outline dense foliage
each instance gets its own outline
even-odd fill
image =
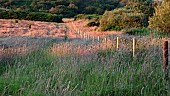
[[[153,8],[150,3],[144,2],[133,2],[133,5],[132,3],[122,8],[118,8],[114,10],[110,11],[106,11],[102,17],[101,16],[100,23],[100,28],[102,31],[111,30],[121,30],[127,28],[125,29],[130,28],[138,28],[147,27],[148,25],[148,19],[150,15],[151,17],[154,11]]]
[[[97,21],[100,17],[100,15],[94,14],[88,14],[90,15],[83,14],[79,14],[75,16],[74,15],[74,20],[85,19],[89,19],[89,20],[93,19],[97,19]]]
[[[150,17],[149,25],[150,23],[149,27],[151,28],[155,28],[160,31],[165,32],[170,32],[170,17],[169,19],[170,15],[170,10],[169,12],[170,8],[170,2],[168,1],[169,2],[164,2],[160,5],[155,8],[155,13],[153,17],[151,19]]]
[[[62,17],[58,15],[54,14],[47,13],[41,12],[35,12],[21,11],[7,10],[0,10],[0,19],[22,19],[29,20],[40,21],[55,22],[62,22]]]
[[[71,17],[76,15],[77,14],[103,14],[105,10],[112,10],[122,5],[118,3],[121,1],[119,0],[0,0],[0,6],[3,8],[12,9],[18,9],[18,8],[23,10],[34,11],[43,11],[57,14],[61,14],[65,16],[63,17]]]
[[[111,30],[120,30],[126,28],[130,28],[145,27],[148,25],[148,19],[147,15],[143,13],[139,13],[132,9],[128,9],[125,7],[126,8],[122,8],[111,11],[106,11],[104,15],[101,17],[100,22],[100,27],[102,31]]]

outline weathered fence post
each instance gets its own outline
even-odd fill
[[[81,32],[80,35],[81,40],[83,37]]]
[[[85,33],[85,40],[87,40],[87,33]]]
[[[163,41],[163,69],[165,73],[167,71],[168,61],[168,41]]]
[[[93,35],[92,42],[95,42],[95,37]]]
[[[69,38],[68,37],[67,31],[64,31],[65,36],[64,34],[64,39],[65,41]],[[77,37],[76,36],[76,38],[77,38]]]
[[[98,36],[98,42],[100,42],[100,36]]]
[[[87,40],[89,40],[89,34],[87,32]]]
[[[117,49],[119,49],[119,37],[117,37]]]
[[[85,39],[85,33],[83,33],[83,39]]]
[[[87,40],[87,34],[85,32],[84,38],[85,36],[85,40]]]
[[[107,38],[105,36],[104,42],[106,46],[105,46],[107,50]]]
[[[136,48],[135,44],[136,46],[135,38],[133,38],[133,57],[135,57],[135,46]]]
[[[163,65],[164,77],[164,81],[165,89],[167,92],[167,94],[169,94],[169,90],[167,89],[169,89],[168,84],[168,77],[169,79],[168,74],[169,70],[168,69],[168,41],[163,41]]]
[[[88,40],[90,40],[90,34],[86,35],[88,36]]]
[[[99,35],[98,38],[98,44],[99,46],[98,46],[100,50],[100,37]]]
[[[152,42],[153,39],[152,34],[150,31],[150,41]]]

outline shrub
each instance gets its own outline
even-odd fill
[[[135,1],[128,4],[128,6],[126,6],[126,8],[135,10],[137,12],[147,14],[148,16],[152,16],[154,11],[154,9],[152,5],[152,2],[150,1],[143,0],[145,1]]]
[[[114,9],[116,10],[110,11],[106,11],[102,17],[101,16],[100,23],[100,29],[101,31],[112,30],[120,30],[126,28],[133,28],[144,27],[148,26],[148,15],[147,15],[143,13],[136,12],[136,10],[124,7],[125,8]]]
[[[48,13],[49,12],[53,14],[61,14],[66,18],[74,17],[77,13],[75,13],[77,9],[71,8],[69,6],[69,8],[65,6],[60,5],[58,6],[54,7],[56,8],[52,7],[53,8],[49,9]],[[72,7],[73,7],[73,6],[72,5]]]
[[[32,24],[28,24],[28,27],[31,28]]]
[[[18,23],[18,20],[15,20],[15,23]]]
[[[153,28],[158,30],[159,31],[166,32],[170,32],[170,20],[169,15],[170,17],[170,10],[169,12],[170,8],[170,2],[164,2],[160,5],[158,5],[155,9],[155,11],[154,16],[149,19],[149,28]]]
[[[25,19],[28,13],[29,12],[24,11],[20,11],[8,10],[0,10],[0,18],[3,19]]]
[[[128,30],[126,30],[126,32],[127,34],[132,35],[138,35],[142,36],[145,35],[149,35],[150,33],[150,31],[146,28],[132,28]]]
[[[101,15],[93,14],[86,15],[84,14],[79,14],[75,16],[74,19],[74,20],[85,19],[89,19],[89,20],[93,19],[97,19],[98,20],[100,16]]]
[[[41,12],[33,12],[21,11],[7,10],[0,10],[0,19],[22,19],[29,20],[40,21],[55,22],[62,22],[62,16],[54,14],[47,13]]]
[[[169,38],[170,36],[170,34],[166,32],[161,32],[157,30],[153,29],[145,28],[130,28],[132,29],[128,29],[122,30],[125,32],[130,35],[143,36],[149,36],[149,35],[153,37],[154,38]]]
[[[119,31],[123,29],[123,27],[122,26],[118,26],[109,24],[110,25],[108,25],[106,30],[110,30],[108,31],[114,30]],[[105,31],[104,29],[103,31]]]
[[[53,14],[46,13],[40,12],[31,12],[27,15],[26,19],[31,20],[43,21],[52,22],[62,22],[62,18],[60,16]]]

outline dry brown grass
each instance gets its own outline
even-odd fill
[[[88,20],[81,20],[73,21],[73,19],[67,19],[63,21],[67,22],[66,25],[69,29],[69,33],[73,33],[78,34],[79,32],[89,34],[91,38],[92,37],[103,36],[114,34],[120,35],[124,33],[120,32],[114,31],[107,31],[103,32],[96,30],[98,28],[96,26],[92,27],[86,27],[86,25],[88,22]]]
[[[27,49],[23,48],[24,45],[28,46],[28,45],[33,47],[41,45],[40,42],[36,42],[39,41],[35,39],[35,40],[27,38],[28,37],[36,37],[34,38],[41,37],[47,37],[62,38],[66,35],[64,34],[67,33],[68,38],[86,38],[87,40],[87,36],[88,34],[88,38],[97,38],[97,36],[107,36],[105,35],[116,33],[114,32],[101,32],[95,31],[96,27],[91,27],[89,28],[84,26],[86,25],[88,21],[86,20],[81,20],[75,21],[72,19],[66,19],[68,18],[62,20],[66,23],[59,23],[61,24],[50,22],[31,21],[23,20],[16,20],[19,22],[15,22],[17,21],[13,19],[0,19],[0,47],[2,44],[2,46],[6,45],[9,47],[7,48],[1,48],[0,51],[0,58],[4,57],[6,58],[16,56],[14,55],[22,53],[21,50],[25,50]],[[58,52],[60,51],[61,54],[65,54],[68,52],[71,54],[75,54],[74,52],[76,52],[76,54],[89,54],[91,52],[86,50],[88,49],[92,50],[93,48],[90,46],[94,46],[92,45],[87,46],[89,47],[84,47],[84,45],[74,48],[70,47],[72,49],[67,49],[69,46],[73,46],[75,44],[61,44],[59,45],[55,45],[55,47],[53,45],[53,51],[56,50],[56,46],[60,46],[62,48],[57,48],[58,49],[62,49],[57,51]],[[96,50],[100,49],[98,48],[94,48]],[[98,43],[99,45],[96,46],[98,46],[102,45]],[[66,52],[65,50],[66,48],[67,50]],[[31,27],[31,28],[28,27],[32,26]],[[24,38],[21,37],[25,36],[24,37]],[[104,47],[106,46],[101,46]]]
[[[75,21],[72,19],[64,19],[64,22],[66,23],[60,23],[48,22],[32,21],[22,20],[18,20],[18,23],[15,22],[15,20],[7,19],[0,19],[0,35],[1,37],[8,36],[23,36],[40,37],[64,37],[66,32],[69,38],[79,38],[80,38],[80,35],[77,37],[77,34],[84,34],[84,33],[89,34],[90,37],[103,36],[113,34],[119,34],[117,35],[123,34],[120,32],[110,31],[106,32],[102,32],[96,31],[96,28],[98,27],[85,27],[88,22],[88,20],[79,20]],[[31,27],[31,28],[28,27],[32,26]]]
[[[88,20],[79,20],[75,21],[72,19],[66,19],[62,20],[66,23],[59,23],[61,24],[49,22],[31,21],[22,20],[18,20],[18,24],[13,20],[9,19],[9,20],[0,19],[0,37],[4,37],[0,39],[0,45],[5,44],[12,47],[10,47],[6,49],[2,48],[0,50],[0,58],[4,57],[6,58],[15,56],[17,54],[24,54],[26,53],[20,50],[26,50],[32,48],[31,50],[35,50],[38,46],[42,46],[44,44],[40,44],[41,39],[35,39],[40,37],[42,38],[47,37],[62,38],[65,36],[65,32],[67,34],[68,38],[76,38],[74,39],[81,38],[79,39],[86,38],[87,40],[87,36],[88,34],[88,38],[93,38],[96,40],[99,35],[101,39],[102,37],[103,39],[99,41],[101,42],[93,42],[92,44],[84,45],[84,43],[77,45],[74,42],[70,43],[65,43],[55,44],[49,49],[52,51],[52,55],[56,53],[61,55],[86,55],[94,53],[101,49],[105,50],[105,49],[114,47],[115,49],[116,39],[110,39],[108,38],[106,43],[105,36],[113,34],[120,35],[123,33],[119,32],[112,31],[106,32],[101,32],[95,31],[96,27],[85,27],[85,26],[88,22]],[[125,44],[123,44],[119,46],[123,46],[120,48],[125,48]],[[19,36],[17,37],[11,38],[10,36]],[[25,38],[20,38],[20,37],[25,36],[27,37]],[[28,47],[27,48],[22,46],[26,45]],[[28,37],[31,37],[31,39],[26,38]],[[31,25],[31,28],[29,28],[29,25]],[[121,43],[124,42],[122,39]],[[127,42],[128,43],[132,41]]]
[[[23,47],[7,48],[2,47],[4,48],[0,48],[0,62],[1,60],[4,61],[8,60],[17,56],[21,56],[26,54],[27,52],[28,54],[28,50],[27,46],[24,45]]]
[[[54,37],[61,33],[60,30],[64,30],[62,28],[62,26],[58,25],[60,26],[56,27],[56,23],[46,22],[34,21],[18,20],[18,23],[15,23],[15,20],[10,20],[10,19],[8,20],[0,19],[0,36],[24,36],[39,37]],[[31,26],[31,28],[28,27]]]
[[[43,42],[47,42],[47,43],[51,41],[52,39],[35,38],[27,37],[1,37],[0,40],[0,61],[9,60],[15,57],[24,55],[28,53],[29,52],[35,51],[36,50],[40,47],[46,46],[44,45],[45,43]]]

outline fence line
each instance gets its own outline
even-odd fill
[[[169,91],[169,86],[168,82],[169,78],[168,75],[169,77],[168,62],[168,41],[162,41],[163,43],[162,47],[163,45],[163,69],[162,67],[164,74],[164,82],[166,89],[165,87],[166,91]],[[135,57],[136,49],[137,45],[136,47],[137,42],[137,38],[130,38],[132,41],[132,51],[133,59]],[[102,41],[103,41],[105,45],[106,43],[105,47],[107,48],[108,47],[107,43],[108,45],[108,40],[110,40],[110,38],[108,39],[107,37],[101,38],[99,35],[97,38],[97,42],[99,42],[99,48],[104,46],[100,44],[100,40],[103,39]],[[120,41],[121,43],[121,38],[119,37],[117,37],[116,40],[116,49],[119,50],[120,48],[120,44],[121,46]],[[152,34],[149,38],[150,41],[148,42],[152,42],[153,41]],[[128,39],[123,39],[125,43],[128,43],[127,40]],[[93,43],[95,41],[95,37],[93,37],[92,39]],[[148,43],[149,45],[152,43]],[[89,39],[91,38],[86,38]]]

